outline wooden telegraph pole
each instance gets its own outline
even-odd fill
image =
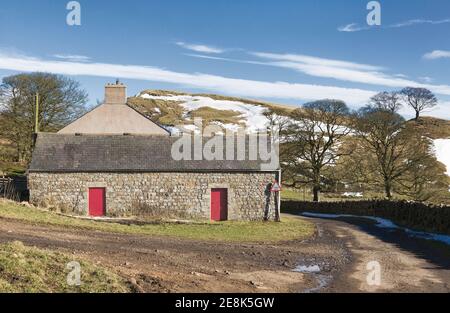
[[[39,93],[36,93],[35,100],[35,128],[34,132],[32,136],[32,141],[33,149],[37,139],[37,135],[39,131]]]
[[[36,93],[36,104],[35,121],[35,133],[37,134],[39,131],[39,93]]]

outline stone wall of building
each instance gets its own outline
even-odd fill
[[[83,215],[88,215],[88,189],[95,187],[103,187],[106,191],[106,216],[127,216],[158,212],[164,215],[178,217],[210,219],[210,196],[212,188],[228,188],[228,220],[263,220],[266,201],[267,185],[275,179],[277,173],[260,172],[258,173],[29,173],[28,180],[30,192],[30,201],[36,205],[57,207],[63,211]],[[273,194],[270,198],[271,219],[274,215],[275,204]]]

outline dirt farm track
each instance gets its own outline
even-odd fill
[[[365,221],[355,219],[342,220],[309,219],[317,226],[315,237],[304,241],[291,241],[278,244],[252,244],[224,243],[135,235],[131,235],[45,226],[37,226],[10,219],[0,219],[0,242],[19,240],[25,244],[72,254],[115,270],[129,280],[136,292],[386,292],[450,292],[450,247],[436,242],[411,238],[402,233],[382,230]],[[367,264],[373,260],[380,264],[381,276],[380,285],[370,285],[367,281],[368,271]],[[300,273],[292,270],[299,266],[303,269]]]

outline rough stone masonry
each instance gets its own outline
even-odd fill
[[[205,219],[210,219],[210,188],[228,188],[228,220],[263,220],[266,200],[267,184],[273,182],[276,173],[264,172],[256,173],[35,173],[31,172],[28,177],[30,193],[30,201],[34,204],[44,206],[55,206],[66,212],[81,215],[87,215],[88,189],[92,187],[104,187],[106,191],[106,215],[116,217],[144,214],[148,210],[153,213],[169,216]],[[273,195],[270,204],[271,210],[270,215],[273,219],[275,205]]]
[[[82,215],[117,217],[147,215],[154,217],[181,217],[220,220],[262,220],[265,216],[265,210],[268,202],[272,210],[269,217],[274,217],[274,209],[279,207],[270,191],[269,185],[281,177],[278,165],[268,171],[264,158],[250,158],[250,151],[258,151],[257,143],[244,138],[246,159],[238,157],[237,149],[228,150],[228,144],[223,151],[223,157],[233,153],[234,158],[218,158],[213,160],[177,159],[173,157],[172,148],[180,138],[170,134],[167,130],[156,124],[127,105],[126,86],[118,82],[105,85],[105,102],[56,133],[38,133],[28,173],[28,185],[30,192],[30,201],[34,204],[54,207],[62,211]]]

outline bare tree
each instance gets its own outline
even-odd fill
[[[341,155],[338,150],[343,138],[349,134],[350,129],[347,125],[349,120],[349,110],[345,103],[339,100],[332,100],[326,99],[305,104],[303,108],[293,111],[291,115],[292,121],[283,139],[285,143],[285,155],[281,159],[288,171],[291,171],[291,184],[295,186],[297,184],[307,184],[312,185],[313,195],[313,201],[319,201],[319,195],[321,188],[321,184],[324,179],[323,175],[323,171],[326,166],[334,164]]]
[[[370,100],[370,104],[375,107],[393,112],[394,113],[398,111],[401,108],[402,104],[400,101],[400,96],[398,92],[381,92],[373,96]]]
[[[87,99],[87,95],[85,91],[81,89],[78,82],[63,76],[45,73],[33,73],[29,74],[21,74],[3,78],[3,82],[0,88],[0,114],[4,122],[0,126],[1,137],[10,140],[15,146],[17,152],[16,161],[28,161],[31,155],[32,143],[32,135],[34,131],[35,119],[35,96],[39,92],[39,125],[40,131],[56,131],[83,113]]]
[[[421,153],[415,147],[417,143],[413,138],[419,138],[420,136],[412,125],[407,124],[401,116],[392,112],[369,106],[361,109],[358,113],[358,117],[356,131],[366,152],[364,158],[368,160],[367,164],[368,176],[377,184],[379,180],[383,187],[387,198],[391,200],[393,187],[395,183],[399,183],[406,173],[411,170],[423,161],[427,154]]]
[[[431,108],[437,105],[437,99],[433,93],[429,90],[424,88],[419,88],[407,87],[401,90],[402,95],[406,104],[413,108],[415,111],[415,120],[418,120],[421,112],[428,108]]]
[[[439,202],[445,199],[449,199],[450,194],[448,190],[450,179],[445,173],[446,169],[445,165],[439,162],[431,151],[432,141],[417,132],[412,137],[413,142],[409,146],[409,157],[404,161],[410,164],[408,169],[395,183],[395,190],[397,193],[408,197],[415,201],[423,202],[432,200],[433,201]]]
[[[277,131],[281,135],[284,131],[285,132],[291,121],[290,117],[286,115],[286,110],[279,109],[275,108],[270,108],[270,109],[263,113],[263,115],[267,118],[268,122],[267,126],[269,131]]]

